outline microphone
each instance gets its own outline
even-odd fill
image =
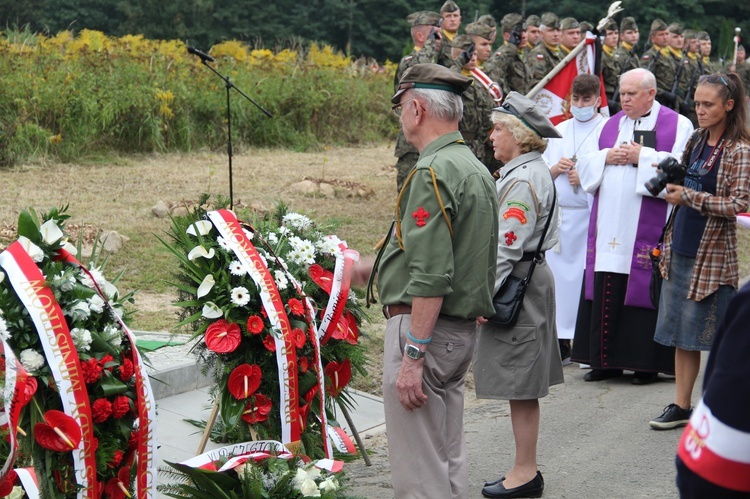
[[[209,62],[216,62],[215,58],[199,50],[192,46],[188,46],[187,49],[188,53],[199,56],[202,60],[204,62],[208,61]]]

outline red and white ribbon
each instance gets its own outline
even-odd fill
[[[272,440],[262,440],[260,441],[253,441],[235,444],[211,450],[182,462],[180,464],[194,468],[209,469],[216,471],[222,471],[239,465],[238,460],[244,457],[254,459],[264,457],[291,457],[292,455],[282,443]],[[234,465],[229,467],[223,466],[217,469],[214,463],[226,460],[228,465],[231,460]]]
[[[474,68],[471,72],[475,80],[479,81],[482,85],[490,94],[493,99],[497,102],[502,101],[503,97],[502,89],[498,83],[491,80],[488,75],[478,68]]]
[[[340,243],[341,252],[337,254],[329,300],[318,329],[318,334],[321,344],[325,345],[337,327],[340,319],[345,309],[349,294],[351,279],[351,273],[354,265],[359,259],[359,253],[353,249],[348,249],[344,243]]]
[[[15,470],[21,482],[21,484],[29,499],[39,499],[40,497],[38,480],[37,480],[34,468],[28,467],[30,468],[16,468]]]
[[[78,356],[61,308],[35,262],[27,253],[19,242],[14,242],[0,256],[0,264],[5,270],[10,282],[27,311],[35,326],[49,366],[58,389],[65,413],[76,421],[82,432],[82,438],[77,448],[72,450],[76,480],[82,488],[78,497],[94,498],[98,483],[95,453],[95,441],[90,403]]]
[[[8,425],[8,437],[10,446],[9,453],[3,466],[0,470],[0,482],[6,476],[13,465],[18,444],[17,436],[20,417],[20,412],[22,408],[21,400],[25,398],[23,394],[28,376],[24,369],[6,340],[2,339],[0,347],[5,359],[5,377],[3,391],[3,408],[0,414],[0,426]]]

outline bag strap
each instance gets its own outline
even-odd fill
[[[528,273],[525,279],[527,285],[533,274],[535,267],[537,263],[541,262],[540,255],[544,241],[545,241],[547,232],[552,218],[555,212],[556,202],[556,188],[553,181],[552,185],[553,191],[553,197],[552,208],[545,223],[544,229],[534,255],[534,257],[530,265]]]

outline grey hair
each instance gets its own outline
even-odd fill
[[[491,119],[494,125],[500,125],[505,126],[516,142],[519,145],[521,154],[525,154],[529,152],[536,151],[542,153],[546,150],[548,141],[540,136],[522,121],[515,116],[499,111],[493,111],[491,115]]]
[[[657,87],[655,75],[650,71],[644,68],[637,68],[631,70],[624,73],[620,76],[620,85],[626,77],[631,76],[636,76],[640,77],[640,85],[642,89],[647,90],[654,89],[655,91]]]
[[[411,89],[413,95],[422,99],[428,114],[437,119],[448,121],[459,121],[463,114],[463,102],[460,95],[446,91],[434,89]]]

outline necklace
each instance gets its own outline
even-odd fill
[[[596,129],[596,125],[604,118],[599,114],[596,118],[595,122],[592,123],[592,127],[591,129],[580,144],[576,145],[576,141],[575,132],[576,128],[575,123],[572,128],[573,136],[573,140],[574,152],[571,158],[572,163],[577,163],[577,153],[582,146]]]

